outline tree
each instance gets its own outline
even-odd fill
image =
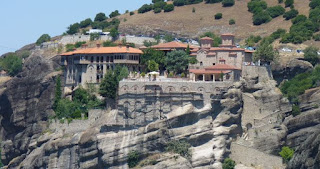
[[[234,25],[236,23],[234,19],[230,19],[229,21],[229,25]]]
[[[164,37],[164,40],[167,42],[172,42],[174,39],[172,35],[168,34],[167,33]]]
[[[222,3],[223,7],[229,7],[234,5],[235,3],[235,1],[233,0],[223,0]]]
[[[215,17],[216,21],[217,20],[222,18],[222,13],[216,13],[214,17]]]
[[[130,16],[134,15],[134,12],[132,10],[130,13]]]
[[[272,45],[266,42],[262,43],[260,43],[260,45],[254,54],[254,60],[256,61],[261,60],[262,62],[266,62],[268,63],[273,61],[278,57],[278,53],[277,51],[273,49]]]
[[[78,33],[80,27],[79,23],[76,23],[72,24],[68,27],[67,34],[72,35]]]
[[[287,20],[289,20],[297,16],[299,12],[297,10],[293,9],[292,9],[289,11],[284,13],[283,17]]]
[[[154,13],[159,13],[163,10],[160,8],[155,8],[154,11]]]
[[[317,47],[309,46],[311,47],[307,47],[304,51],[304,58],[314,66],[319,63],[319,57],[318,53],[319,49]]]
[[[260,25],[264,23],[269,23],[267,22],[271,21],[272,18],[271,17],[268,13],[269,12],[263,11],[260,12],[256,14],[254,14],[253,19],[253,24],[256,25]]]
[[[48,34],[44,34],[40,36],[36,42],[37,45],[41,45],[43,42],[47,42],[51,40],[51,38]]]
[[[176,73],[180,73],[185,72],[188,66],[189,62],[189,57],[185,52],[180,50],[181,51],[173,51],[167,54],[167,56],[165,60],[166,65],[166,69],[169,71],[172,71]]]
[[[103,47],[110,47],[117,46],[117,44],[116,44],[111,41],[107,40],[108,41],[103,42]]]
[[[223,163],[222,168],[225,169],[234,169],[235,165],[236,165],[235,161],[234,161],[230,158],[226,158]]]
[[[267,8],[267,10],[266,10],[271,17],[274,18],[284,14],[285,12],[285,10],[282,6],[278,5],[279,6],[275,6]]]
[[[81,27],[79,28],[86,28],[86,27],[91,25],[92,24],[92,20],[89,18],[86,19],[82,21],[81,21],[79,26]]]
[[[151,48],[147,48],[141,56],[140,59],[140,63],[143,65],[148,66],[148,61],[152,60],[156,62],[158,64],[159,68],[156,70],[160,69],[160,71],[161,71],[165,69],[165,53],[162,51],[155,50]]]
[[[153,60],[149,60],[148,62],[148,66],[147,66],[149,71],[151,72],[154,71],[158,71],[159,69],[159,64],[158,64]]]
[[[110,31],[110,35],[113,39],[114,41],[118,36],[119,34],[117,29],[116,28],[112,28]]]
[[[217,47],[221,44],[222,44],[222,40],[221,37],[215,35],[214,33],[210,32],[206,32],[200,36],[200,38],[207,37],[209,37],[213,39],[213,43],[212,46]]]
[[[138,13],[144,13],[150,11],[151,11],[153,6],[150,4],[151,5],[145,4],[143,6],[138,9]]]
[[[107,19],[106,15],[104,14],[106,13],[99,12],[101,13],[96,14],[94,21],[101,22]]]
[[[174,0],[173,2],[174,6],[184,6],[185,4],[185,0]]]
[[[54,111],[56,109],[58,104],[61,99],[62,94],[61,85],[61,79],[59,75],[56,80],[55,93],[55,97],[53,107]]]
[[[279,153],[282,158],[283,158],[286,163],[290,161],[290,160],[293,156],[294,152],[294,150],[287,146],[283,146],[285,147],[282,147],[282,149],[280,153]]]
[[[7,71],[10,76],[14,76],[18,74],[18,73],[22,71],[22,59],[15,54],[14,53],[10,53],[5,57],[0,60],[0,66],[3,70]]]
[[[128,160],[127,160],[129,168],[132,168],[136,166],[136,164],[137,166],[141,158],[140,152],[136,151],[130,151],[128,154]]]
[[[312,9],[316,9],[314,8],[320,7],[320,0],[313,0],[309,3],[309,7]]]
[[[111,18],[121,15],[120,14],[118,10],[114,10],[116,11],[111,12],[109,16]]]
[[[158,8],[163,9],[164,7],[167,3],[162,1],[161,1],[154,3],[153,8],[153,9],[157,9]]]
[[[190,56],[189,59],[189,64],[197,64],[198,62],[199,61],[195,58],[197,57],[194,57]]]
[[[205,0],[206,3],[218,3],[222,1],[223,0]]]
[[[174,10],[174,5],[172,4],[166,4],[164,7],[164,12],[169,12]]]
[[[285,7],[289,7],[293,5],[294,4],[294,0],[286,0],[285,3]]]

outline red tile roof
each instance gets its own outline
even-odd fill
[[[256,51],[246,50],[244,51],[247,53],[254,53]]]
[[[68,52],[61,54],[61,56],[67,56],[77,54],[110,54],[125,53],[138,54],[142,54],[144,53],[140,50],[135,48],[128,47],[130,48],[128,48],[124,46],[120,47],[119,46],[115,47],[101,47],[91,48],[79,49],[74,51]]]
[[[213,47],[209,49],[211,50],[209,51],[245,51],[245,49],[239,48],[225,48]]]
[[[183,48],[187,48],[188,44],[180,43],[181,42],[171,41],[173,42],[164,43],[152,46],[151,48],[157,48],[155,49],[164,48],[168,49]],[[196,47],[189,45],[189,48],[194,49],[192,48],[196,48]]]
[[[236,36],[234,34],[228,33],[224,33],[226,34],[221,34],[221,36]]]
[[[214,40],[212,38],[208,37],[205,37],[201,38],[201,40]]]
[[[196,74],[216,74],[225,73],[223,74],[228,73],[232,71],[224,70],[213,70],[199,69],[190,69],[189,72]]]
[[[217,64],[209,67],[206,67],[205,70],[242,70],[232,65],[224,64]]]

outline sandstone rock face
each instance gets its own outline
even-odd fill
[[[58,66],[37,56],[28,58],[25,62],[23,70],[19,75],[1,86],[4,90],[0,94],[0,104],[1,126],[2,134],[1,138],[3,147],[2,148],[2,159],[5,164],[8,164],[14,157],[16,161],[20,161],[15,157],[21,157],[29,151],[29,144],[31,143],[40,136],[42,131],[46,129],[48,122],[48,117],[53,114],[51,107],[54,94],[54,74],[50,75]]]

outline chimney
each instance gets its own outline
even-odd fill
[[[96,44],[97,48],[100,48],[102,46],[100,45],[102,44],[98,43]]]

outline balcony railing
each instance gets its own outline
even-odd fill
[[[114,63],[123,64],[139,64],[139,60],[133,60],[119,59],[114,59]]]

